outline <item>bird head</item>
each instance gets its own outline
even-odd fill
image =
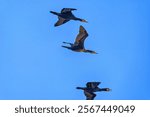
[[[106,88],[106,91],[111,91],[111,89],[110,88]]]
[[[83,19],[80,21],[83,22],[87,23],[89,22]]]

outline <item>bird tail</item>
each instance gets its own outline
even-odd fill
[[[53,11],[51,11],[49,12],[55,15],[58,15],[58,13]]]
[[[79,89],[84,90],[84,88],[80,87],[76,87],[76,89]]]

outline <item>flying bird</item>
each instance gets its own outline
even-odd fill
[[[57,27],[55,26],[59,26],[71,20],[77,20],[82,22],[86,22],[87,24],[87,21],[83,19],[75,17],[72,13],[73,10],[77,10],[78,9],[70,8],[63,8],[61,11],[61,13],[53,12],[55,11],[50,11],[50,13],[51,13],[58,16],[58,21],[56,22],[54,26]]]
[[[83,26],[80,26],[79,31],[79,33],[76,38],[74,44],[66,42],[63,42],[63,43],[71,45],[69,46],[71,47],[65,46],[61,46],[68,49],[69,49],[73,51],[80,52],[84,52],[94,54],[98,54],[94,51],[85,49],[84,44],[85,39],[88,37],[88,33],[87,32]]]
[[[102,82],[87,82],[86,87],[77,87],[75,88],[80,89],[84,91],[84,95],[86,96],[86,100],[95,100],[93,99],[97,96],[96,95],[94,92],[108,91],[112,90],[111,89],[107,88],[99,88],[98,85]]]

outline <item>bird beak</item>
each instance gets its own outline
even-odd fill
[[[94,52],[93,54],[99,54],[95,52]]]
[[[107,91],[111,91],[113,90],[108,88]]]
[[[87,23],[89,22],[85,20],[84,20],[81,21]]]

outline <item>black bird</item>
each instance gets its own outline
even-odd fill
[[[95,100],[93,99],[97,96],[96,95],[94,92],[106,91],[110,91],[112,89],[106,88],[99,88],[98,85],[102,82],[87,82],[86,87],[75,87],[78,89],[84,90],[84,93],[86,97],[86,100]]]
[[[59,26],[71,20],[77,20],[83,22],[88,22],[86,20],[78,18],[73,15],[71,11],[76,10],[78,9],[70,8],[63,8],[61,11],[61,13],[53,12],[55,11],[50,11],[50,13],[51,13],[58,16],[58,20],[55,24],[54,26]]]
[[[84,46],[84,42],[86,38],[88,35],[87,31],[85,30],[83,26],[80,26],[79,33],[77,36],[75,41],[74,44],[66,42],[64,42],[62,43],[69,44],[70,44],[70,47],[66,46],[61,46],[68,49],[69,49],[73,51],[80,52],[85,52],[94,54],[98,54],[94,51],[85,49]]]

